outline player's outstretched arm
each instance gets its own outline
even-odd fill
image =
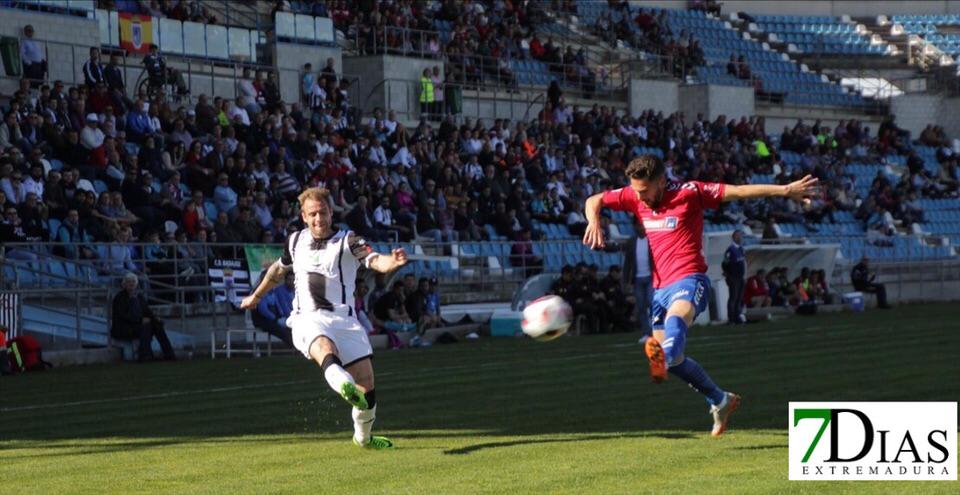
[[[389,273],[405,265],[408,261],[407,252],[402,248],[396,248],[389,254],[377,254],[370,262],[370,268],[381,273]]]
[[[770,197],[787,197],[799,202],[809,203],[811,198],[818,194],[819,180],[811,175],[808,175],[799,180],[785,185],[762,184],[754,185],[725,185],[723,202]]]
[[[596,249],[605,247],[605,243],[600,218],[603,194],[599,193],[587,198],[585,205],[585,216],[588,222],[583,239],[583,244],[588,246],[592,249]]]
[[[274,288],[283,283],[286,274],[293,266],[283,266],[279,260],[271,264],[260,283],[253,292],[241,301],[240,308],[245,310],[256,308],[262,298]]]

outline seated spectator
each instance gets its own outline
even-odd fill
[[[152,339],[156,338],[161,347],[165,360],[175,360],[175,353],[164,328],[163,322],[151,310],[143,293],[137,290],[139,282],[136,274],[127,272],[124,276],[122,284],[123,290],[117,293],[112,302],[112,317],[111,336],[115,339],[125,341],[139,339],[138,354],[138,362],[145,362],[153,359],[151,345]]]
[[[426,330],[440,326],[442,325],[437,308],[431,307],[428,312],[428,306],[432,306],[430,302],[432,290],[430,280],[425,277],[421,277],[418,283],[417,290],[406,296],[405,303],[405,308],[411,320],[417,324],[417,334],[422,337]]]
[[[767,280],[765,269],[759,269],[754,276],[748,278],[745,285],[743,305],[748,308],[761,307],[769,307],[772,303],[772,299],[770,295],[770,289]]]
[[[276,287],[265,296],[251,313],[251,319],[256,327],[279,338],[289,346],[293,348],[291,329],[285,323],[292,310],[292,304],[295,293],[294,278],[294,272],[288,272],[285,277],[284,283]]]
[[[599,281],[599,288],[603,291],[605,296],[603,300],[610,315],[610,322],[612,331],[619,332],[634,331],[629,323],[634,311],[635,300],[633,296],[627,296],[622,285],[622,277],[621,270],[619,266],[614,265],[609,268],[607,276]]]
[[[374,304],[374,309],[373,313],[382,324],[385,329],[396,332],[413,331],[417,329],[417,324],[413,322],[406,310],[404,295],[403,293],[404,285],[402,281],[397,281],[393,285],[391,290],[379,298]]]
[[[523,277],[530,277],[538,274],[543,271],[543,259],[533,253],[533,245],[531,241],[531,232],[525,229],[520,232],[516,241],[512,244],[510,258],[510,266],[523,270]]]
[[[881,309],[888,309],[892,307],[887,303],[886,289],[884,284],[876,282],[876,273],[871,271],[869,267],[869,258],[863,257],[859,263],[852,268],[851,275],[851,281],[855,290],[863,292],[876,294],[878,305]]]

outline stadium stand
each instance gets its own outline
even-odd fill
[[[887,50],[886,46],[879,43],[873,45],[870,38],[858,30],[854,23],[828,16],[768,16],[758,15],[753,18],[760,31],[775,34],[780,41],[795,44],[802,52],[838,55],[884,55]]]
[[[531,269],[514,251],[520,232],[532,232],[532,252],[548,274],[581,262],[604,269],[623,264],[618,251],[594,252],[582,247],[580,206],[591,193],[623,184],[624,165],[642,153],[663,158],[673,178],[740,183],[785,183],[811,172],[822,179],[827,194],[807,210],[782,200],[729,205],[709,216],[704,231],[722,233],[743,226],[766,237],[839,245],[842,260],[914,261],[955,259],[960,226],[956,151],[945,135],[931,143],[898,127],[891,118],[875,129],[851,118],[831,127],[807,118],[775,134],[762,117],[712,118],[646,109],[632,113],[601,104],[540,106],[522,121],[496,118],[399,121],[349,97],[342,86],[321,93],[306,107],[280,100],[271,66],[259,66],[263,73],[252,82],[225,75],[229,91],[195,92],[189,103],[162,95],[131,101],[107,98],[82,84],[56,89],[48,81],[3,95],[5,118],[0,127],[0,185],[5,211],[3,279],[9,288],[109,287],[128,269],[142,274],[155,298],[182,303],[187,296],[170,296],[178,287],[209,285],[208,260],[241,244],[278,243],[299,223],[294,197],[303,186],[324,185],[332,190],[336,222],[375,239],[375,246],[385,251],[396,234],[400,245],[421,256],[400,273],[440,277],[446,302],[501,297]],[[502,2],[443,3],[436,11],[414,11],[408,4],[382,3],[372,12],[358,12],[351,2],[289,2],[272,11],[277,39],[309,46],[337,47],[339,30],[360,55],[388,53],[422,59],[434,36],[440,43],[434,56],[446,66],[443,84],[463,83],[474,70],[479,83],[501,84],[505,63],[522,88],[542,94],[553,80],[561,82],[562,91],[588,93],[587,81],[596,78],[596,90],[605,87],[593,55],[576,53],[589,39],[568,42],[569,24],[534,2],[520,2],[513,12]],[[866,102],[710,14],[694,11],[610,7],[602,2],[576,2],[576,13],[585,25],[619,24],[616,38],[637,50],[676,58],[666,72],[680,82],[754,87],[758,93],[782,95],[785,102],[851,110]],[[257,27],[229,26],[210,23],[164,10],[159,25],[161,54],[173,57],[253,61],[265,36]],[[832,54],[883,55],[853,24],[834,17],[755,16],[758,28],[798,47],[830,36],[822,48]],[[100,28],[102,48],[116,48],[117,11],[139,8],[139,2],[102,2],[92,11]],[[624,240],[632,231],[631,218],[618,212],[605,219],[609,238]],[[435,230],[457,241],[436,245],[418,220],[429,205],[437,209]],[[386,44],[368,53],[361,27],[367,22]],[[385,199],[393,224],[375,225],[375,211]],[[256,102],[235,100],[240,83],[250,83]],[[727,69],[731,57],[742,58],[749,75]],[[614,48],[593,46],[592,50],[608,56]],[[445,289],[463,283],[464,291]],[[77,210],[79,231],[70,211]],[[188,302],[206,303],[199,295]]]

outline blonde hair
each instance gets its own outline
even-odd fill
[[[326,188],[313,187],[305,190],[298,196],[298,201],[302,210],[304,204],[306,200],[314,200],[324,204],[329,204],[330,193]]]

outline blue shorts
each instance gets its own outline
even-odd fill
[[[667,286],[654,290],[653,301],[651,309],[652,327],[657,330],[663,330],[668,307],[676,300],[684,300],[692,303],[695,309],[695,314],[694,318],[707,309],[708,299],[711,286],[709,278],[704,274],[695,274],[683,278]]]

